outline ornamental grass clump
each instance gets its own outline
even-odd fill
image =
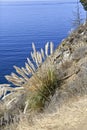
[[[14,74],[12,71],[11,75],[6,75],[5,78],[15,86],[13,91],[16,92],[20,91],[22,88],[25,92],[26,90],[29,94],[29,99],[28,101],[30,102],[27,102],[25,107],[24,112],[25,114],[27,106],[31,107],[29,108],[34,108],[34,106],[36,107],[40,106],[40,108],[44,106],[44,102],[49,99],[46,98],[48,98],[50,93],[52,93],[51,88],[52,90],[52,85],[53,81],[54,81],[52,76],[54,75],[53,72],[47,72],[45,78],[43,77],[44,78],[37,76],[37,72],[38,70],[49,55],[53,54],[54,50],[54,46],[52,42],[47,42],[44,48],[46,49],[44,49],[40,48],[42,49],[39,51],[37,51],[34,43],[32,43],[32,47],[33,51],[31,53],[31,59],[27,58],[27,62],[25,62],[25,66],[20,68],[16,66],[13,66],[16,72]],[[10,107],[10,104],[14,101],[13,99],[8,103]],[[44,75],[42,74],[41,74],[42,76]],[[32,83],[30,81],[31,79]],[[33,81],[32,79],[33,77]],[[49,87],[50,85],[50,89]],[[28,105],[29,104],[31,105]]]
[[[32,85],[34,86],[31,93],[27,94],[27,100],[26,98],[27,102],[27,109],[32,111],[35,110],[33,111],[37,110],[35,111],[39,110],[43,110],[44,106],[45,108],[46,103],[48,104],[50,101],[51,96],[53,96],[55,92],[56,88],[58,84],[58,82],[56,74],[55,75],[54,71],[50,70],[47,71],[49,72],[46,72],[45,76],[41,78],[40,79],[37,75],[36,77],[36,81],[34,82],[33,80]]]

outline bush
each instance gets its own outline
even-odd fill
[[[46,106],[45,105],[47,101],[49,104],[50,100],[50,96],[53,96],[55,92],[55,90],[58,84],[57,81],[57,77],[55,73],[53,72],[55,71],[49,70],[47,71],[49,72],[46,72],[45,76],[41,78],[37,76],[36,75],[35,81],[34,83],[34,79],[32,84],[33,86],[33,91],[28,95],[26,100],[28,101],[28,109],[31,110],[44,110],[42,109]]]

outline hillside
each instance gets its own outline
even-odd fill
[[[36,130],[34,129],[41,130],[66,130],[64,129],[71,130],[86,130],[87,128],[86,122],[87,120],[87,24],[83,24],[85,25],[82,25],[70,34],[67,38],[63,40],[55,51],[49,56],[46,59],[39,67],[32,77],[22,84],[23,90],[19,90],[17,89],[14,91],[13,88],[8,87],[15,92],[10,96],[9,96],[4,100],[0,102],[0,114],[2,121],[0,130],[4,129],[9,130],[9,129],[14,130],[14,128],[18,130]],[[28,100],[35,98],[36,101],[32,102],[37,104],[32,105],[30,104],[33,108],[36,107],[40,108],[40,110],[38,111],[34,110],[33,112],[30,110],[28,108],[24,114],[23,111],[25,104],[26,99],[26,95],[30,95],[30,96]],[[41,92],[39,96],[43,96],[41,95],[42,93],[44,97],[43,99],[45,100],[44,104],[41,102],[37,102],[38,98],[36,97],[31,97],[37,95],[37,92]],[[10,75],[9,81],[13,81],[11,82],[16,84],[20,83],[18,80],[14,82],[13,78]],[[44,90],[41,86],[46,86]],[[7,109],[6,104],[10,104]],[[13,118],[16,117],[14,122]],[[48,73],[50,69],[51,73]],[[27,76],[23,78],[27,79]],[[41,101],[42,97],[39,97]],[[8,122],[8,125],[4,124]],[[51,86],[52,88],[49,87]],[[47,101],[46,99],[47,96]],[[33,106],[36,105],[38,106]],[[19,121],[19,126],[18,124]]]
[[[22,119],[19,124],[17,128],[17,130],[67,130],[65,129],[70,130],[87,130],[87,96],[80,98],[79,98],[73,102],[72,101],[67,104],[64,104],[59,110],[57,107],[57,111],[50,114],[44,113],[46,114],[41,114],[38,116],[34,117],[33,121],[29,122],[27,122],[29,121],[25,119],[27,118]],[[12,130],[14,130],[13,127],[12,125]]]

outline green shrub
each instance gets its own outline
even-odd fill
[[[57,77],[55,73],[53,72],[55,71],[49,70],[44,77],[45,78],[38,78],[40,77],[36,76],[36,82],[38,82],[38,86],[37,84],[33,82],[34,86],[34,88],[36,88],[35,90],[28,94],[30,95],[27,96],[28,104],[28,108],[32,110],[43,110],[44,106],[45,108],[45,103],[48,102],[50,102],[50,96],[53,96],[55,92],[55,90],[58,84],[57,81]]]

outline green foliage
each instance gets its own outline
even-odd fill
[[[36,80],[39,81],[40,80],[40,85],[38,88],[37,85],[35,87],[39,89],[34,90],[36,91],[30,92],[32,93],[28,95],[27,99],[29,104],[28,108],[32,110],[43,110],[44,107],[46,102],[48,102],[49,104],[50,100],[50,96],[53,96],[55,92],[56,86],[57,88],[58,83],[57,80],[58,82],[56,74],[55,75],[54,71],[50,70],[47,72],[45,77],[40,79],[39,77],[38,76],[39,80],[37,80],[37,77]]]
[[[87,0],[80,0],[80,1],[83,6],[85,11],[87,11]]]

